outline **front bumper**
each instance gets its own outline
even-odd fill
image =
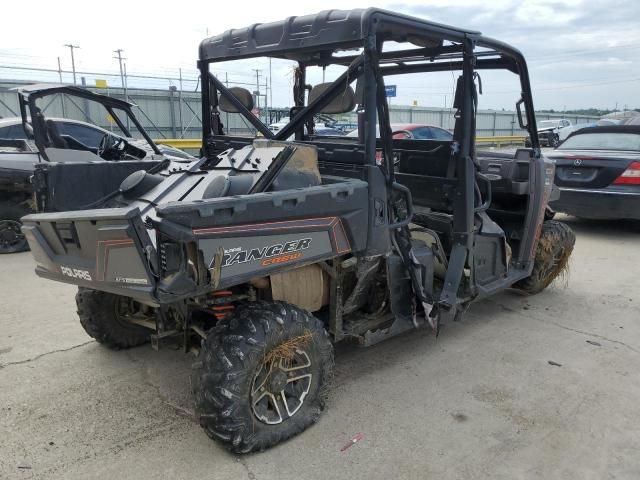
[[[538,132],[538,136],[539,140],[541,146],[551,146],[551,139],[555,134],[551,131],[544,131],[542,132]]]
[[[640,219],[640,191],[636,190],[614,189],[610,187],[603,189],[582,189],[561,187],[559,200],[549,203],[550,207],[556,211],[584,218],[599,219]]]

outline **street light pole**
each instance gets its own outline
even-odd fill
[[[80,48],[79,46],[71,44],[65,44],[64,46],[69,48],[70,50],[72,67],[73,79],[74,86],[77,82],[76,81],[76,71],[75,67],[74,50]]]

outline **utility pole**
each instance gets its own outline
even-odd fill
[[[182,74],[182,70],[183,69],[179,68],[179,94],[178,98],[179,110],[179,118],[181,135],[180,138],[184,138],[184,126],[183,122],[182,103],[183,102],[182,95],[183,85]]]
[[[269,58],[269,104],[270,108],[273,108],[273,102],[272,91],[273,87],[272,72],[272,60],[270,56]]]
[[[61,102],[62,114],[63,118],[66,118],[66,113],[65,98],[63,93],[60,98],[61,98]],[[62,84],[62,73],[61,62],[60,57],[57,57],[58,66],[59,80],[60,84]]]
[[[225,121],[224,126],[227,130],[225,131],[230,132],[231,130],[230,131],[229,118],[229,113],[227,112],[225,112]],[[228,72],[225,72],[225,85],[228,90],[229,87]]]
[[[63,84],[62,79],[62,73],[61,62],[60,57],[57,57],[58,69],[59,79],[59,83]]]
[[[122,58],[123,49],[118,49],[113,52],[117,54],[117,56],[113,58],[118,60],[119,64],[120,73],[121,79],[121,84],[122,88],[124,91],[125,100],[127,99],[126,88],[125,80],[124,78],[123,61],[127,59],[123,57]]]
[[[65,44],[64,46],[69,48],[70,50],[72,67],[73,79],[74,86],[76,83],[76,71],[75,66],[74,49],[79,49],[80,47],[76,45],[70,44]]]
[[[125,51],[122,49],[117,49],[113,51],[117,56],[113,58],[118,60],[119,64],[120,73],[121,79],[121,88],[122,86],[125,101],[128,101],[127,85],[126,78],[126,66],[123,62],[127,59],[121,55]],[[127,131],[130,127],[129,118],[127,115],[126,119],[126,123]]]
[[[259,106],[260,86],[259,80],[260,74],[261,69],[253,69],[256,73],[256,89],[255,96],[256,102],[255,108],[259,110]]]

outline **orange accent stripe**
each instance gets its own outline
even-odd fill
[[[238,225],[223,227],[216,227],[200,229],[193,229],[193,233],[199,235],[209,233],[227,233],[235,231],[241,232],[246,231],[283,229],[292,228],[323,227],[331,226],[337,217],[322,217],[318,218],[303,219],[275,222],[268,222],[256,224]],[[317,224],[315,223],[303,223],[310,221],[320,221],[322,220],[329,220],[329,222]]]
[[[106,272],[106,266],[110,247],[118,247],[132,245],[135,243],[132,239],[115,239],[113,240],[108,240],[98,241],[96,248],[96,259],[100,258],[99,255],[99,251],[102,243],[104,246],[103,268],[101,272],[96,272],[96,273],[100,280],[104,281],[105,276]]]

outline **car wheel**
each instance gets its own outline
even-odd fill
[[[130,298],[96,290],[80,287],[76,295],[77,312],[82,326],[88,335],[107,347],[113,350],[125,349],[143,344],[149,341],[152,330],[133,323],[129,320],[149,316],[145,306],[136,302]]]
[[[15,253],[25,251],[29,249],[28,243],[24,235],[21,231],[21,225],[20,218],[33,212],[26,206],[9,201],[3,201],[0,204],[0,254]]]
[[[245,453],[266,449],[299,433],[317,421],[324,406],[326,391],[333,368],[333,348],[323,325],[316,317],[297,307],[281,302],[251,302],[237,307],[233,313],[220,321],[208,335],[193,366],[191,381],[198,418],[206,433],[213,439],[223,442],[228,449],[235,453]]]
[[[568,225],[554,220],[544,221],[536,249],[533,269],[530,276],[517,282],[513,287],[527,294],[535,294],[540,292],[550,285],[555,279],[568,271],[568,263],[575,244],[575,235]]]

